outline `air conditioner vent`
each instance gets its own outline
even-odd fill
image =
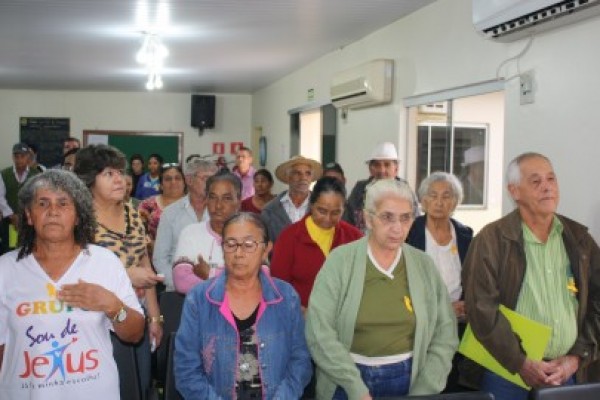
[[[510,0],[499,3],[486,0],[473,0],[473,21],[477,29],[488,38],[507,42],[522,38],[529,35],[579,21],[600,14],[600,0],[566,0],[562,1],[552,0],[525,1],[517,0]]]

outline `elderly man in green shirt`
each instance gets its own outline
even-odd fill
[[[524,153],[512,160],[507,169],[508,190],[517,207],[515,211],[483,228],[472,242],[463,267],[463,281],[468,319],[475,335],[489,352],[510,372],[517,373],[531,387],[563,385],[587,380],[586,367],[598,357],[597,349],[600,338],[600,311],[597,304],[600,300],[600,249],[583,225],[556,213],[559,200],[559,187],[551,162],[547,157],[537,153]],[[531,319],[552,327],[552,333],[542,361],[535,361],[527,357],[518,337],[513,332],[507,319],[498,311],[501,304]],[[490,371],[464,367],[462,371],[470,371],[462,381],[491,393],[499,400],[527,400],[528,391],[507,381]]]

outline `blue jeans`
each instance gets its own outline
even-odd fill
[[[494,395],[495,400],[528,400],[529,396],[529,391],[508,381],[501,377],[489,371],[485,371],[482,380],[480,389],[485,392],[488,392]],[[573,375],[564,385],[573,385],[575,382]]]
[[[368,366],[356,364],[360,372],[362,380],[368,388],[370,394],[373,398],[380,397],[402,396],[407,394],[409,390],[412,366],[412,358],[398,363],[379,366]],[[333,400],[348,400],[346,392],[342,387],[338,386],[333,396]]]

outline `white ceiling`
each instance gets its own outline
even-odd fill
[[[169,23],[163,34],[163,41],[170,53],[165,63],[163,92],[210,92],[249,93],[265,86],[321,56],[355,41],[434,1],[430,0],[177,0],[165,1],[169,10]],[[145,91],[145,70],[135,60],[135,55],[142,43],[141,26],[135,22],[142,1],[148,4],[153,19],[158,0],[0,0],[0,88],[25,89],[133,91]]]

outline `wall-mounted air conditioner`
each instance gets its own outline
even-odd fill
[[[338,73],[333,77],[330,92],[332,104],[338,108],[359,108],[392,102],[392,86],[393,60],[382,59],[378,59]]]
[[[600,0],[504,0],[500,1],[482,0],[473,0],[473,23],[478,31],[488,38],[504,42],[509,42],[537,33],[592,17],[600,14]]]

